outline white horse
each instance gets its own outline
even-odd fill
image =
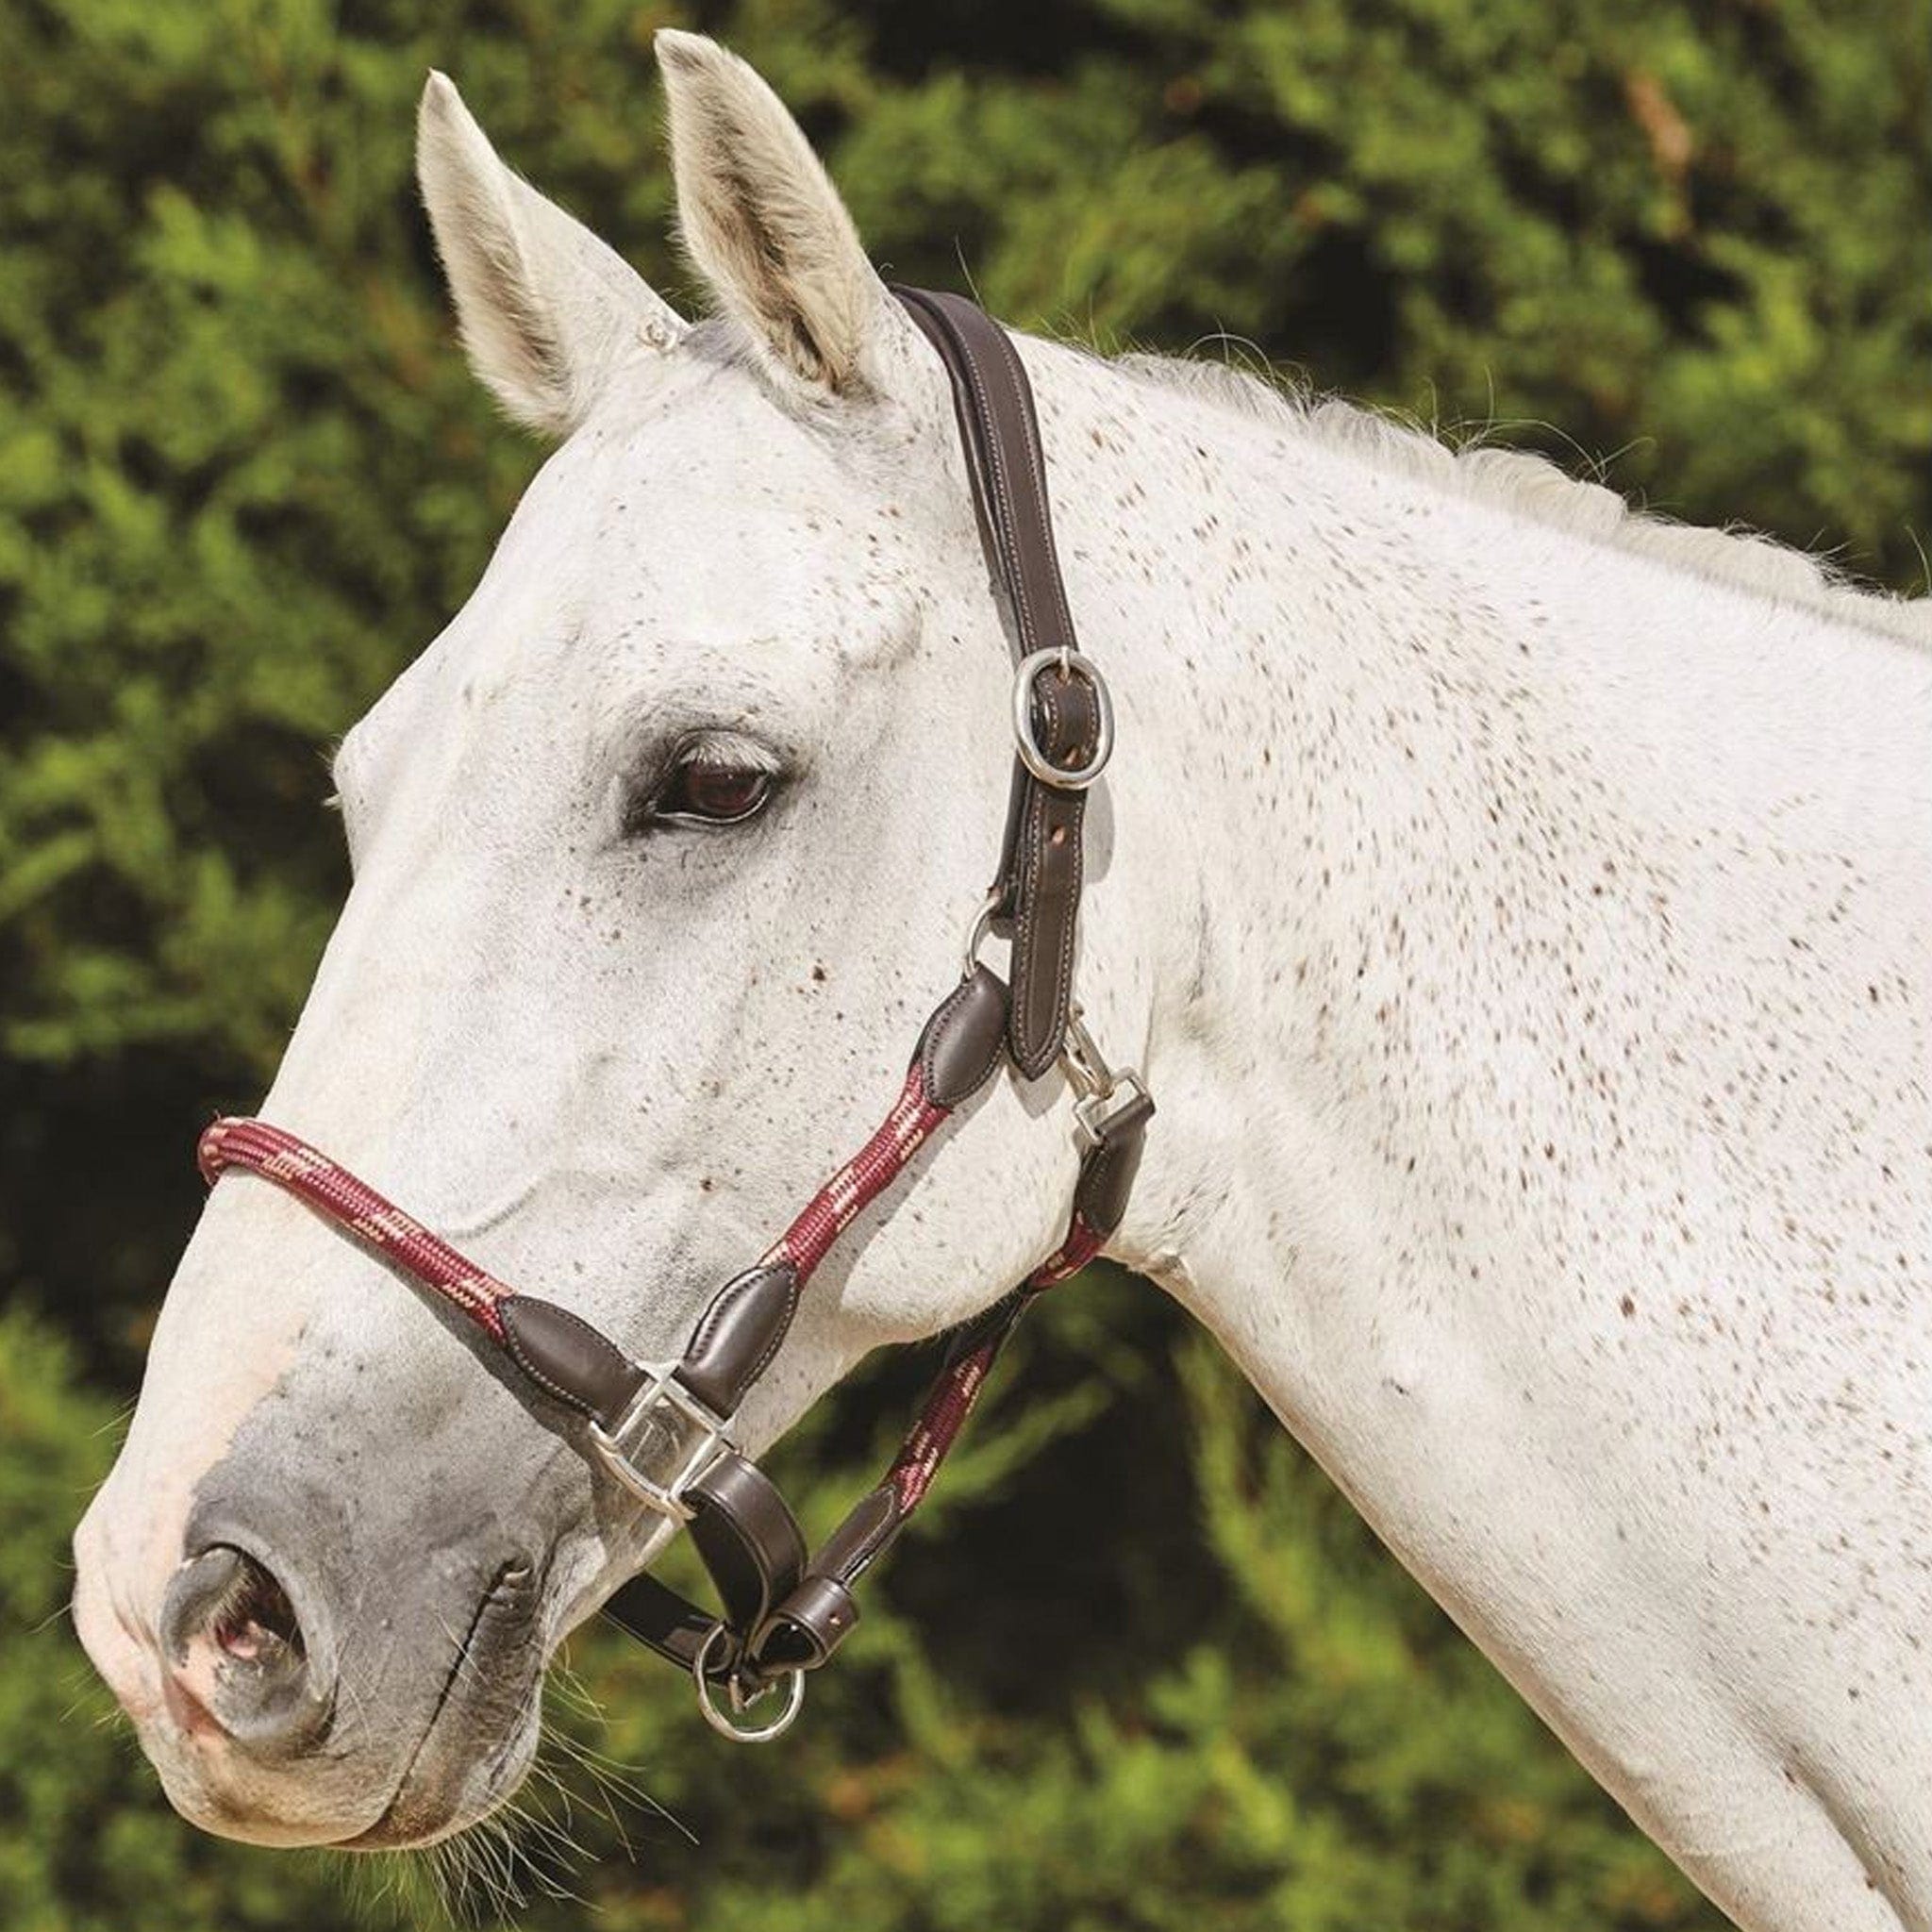
[[[1074,610],[1115,681],[1122,748],[1091,814],[1082,994],[1100,1038],[1142,1059],[1162,1102],[1138,1195],[1109,1252],[1192,1309],[1412,1570],[1690,1877],[1753,1932],[1924,1932],[1932,1911],[1932,611],[1831,584],[1809,561],[1755,540],[1667,526],[1522,457],[1448,452],[1344,407],[1307,408],[1223,373],[1029,342]],[[1004,808],[1008,667],[939,363],[883,288],[803,135],[752,71],[705,40],[660,36],[683,235],[721,314],[691,327],[607,248],[506,169],[441,76],[422,103],[421,177],[472,362],[514,415],[558,440],[468,606],[346,739],[336,764],[356,882],[264,1112],[330,1150],[511,1281],[574,1305],[641,1355],[675,1354],[701,1300],[766,1240],[896,1091],[904,1041],[949,979]],[[210,1829],[274,1843],[420,1844],[501,1803],[528,1763],[545,1658],[653,1545],[652,1530],[478,1363],[463,1334],[284,1195],[244,1175],[216,1191],[169,1293],[126,1448],[78,1532],[77,1624],[181,1810]],[[873,1347],[966,1319],[1057,1242],[1074,1158],[1065,1091],[1005,1080],[932,1156],[914,1200],[828,1272],[746,1417],[755,1449]],[[187,1555],[240,1551],[216,1591],[170,1589]]]

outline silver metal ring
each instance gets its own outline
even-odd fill
[[[1095,665],[1083,654],[1060,646],[1032,653],[1018,666],[1013,690],[1013,728],[1018,755],[1026,770],[1040,781],[1057,789],[1075,791],[1087,789],[1101,775],[1112,754],[1115,732],[1112,701],[1108,688]],[[1098,713],[1096,744],[1092,758],[1086,765],[1072,769],[1057,766],[1049,759],[1035,737],[1032,714],[1032,689],[1040,674],[1052,667],[1063,679],[1077,673],[1093,690]]]
[[[700,1711],[707,1723],[719,1734],[738,1743],[756,1744],[773,1740],[788,1730],[799,1715],[805,1700],[805,1674],[802,1669],[791,1672],[782,1707],[775,1718],[761,1727],[741,1727],[733,1723],[730,1716],[717,1706],[706,1669],[713,1642],[726,1632],[723,1623],[714,1625],[700,1646],[691,1666]],[[748,1707],[732,1685],[730,1694],[734,1708],[741,1711]]]
[[[969,980],[973,977],[979,964],[979,953],[990,935],[1004,897],[1002,887],[996,886],[990,891],[977,910],[969,929],[964,950],[962,977]]]

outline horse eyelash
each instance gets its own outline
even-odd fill
[[[635,776],[628,787],[623,816],[624,836],[634,840],[657,827],[657,804],[678,771],[693,764],[759,772],[776,786],[790,778],[792,768],[779,752],[764,741],[727,727],[693,731],[675,741]]]
[[[773,748],[762,741],[732,731],[710,731],[693,734],[673,747],[658,778],[660,784],[682,765],[696,764],[757,771],[774,779],[784,775],[784,761]]]

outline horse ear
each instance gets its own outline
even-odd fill
[[[671,145],[681,234],[688,254],[726,309],[746,325],[764,358],[781,378],[833,393],[890,388],[889,373],[905,355],[911,329],[871,264],[842,202],[793,117],[753,68],[706,37],[660,28],[654,42],[668,95]]]
[[[514,419],[546,435],[564,437],[581,423],[615,368],[643,347],[668,349],[687,328],[683,321],[620,257],[503,163],[447,76],[431,72],[418,113],[417,176],[453,297],[461,339],[474,370]]]

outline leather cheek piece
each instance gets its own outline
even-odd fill
[[[1008,989],[989,968],[981,966],[933,1013],[914,1051],[926,1096],[935,1106],[951,1110],[965,1103],[991,1074],[997,1063],[1007,1024]]]
[[[729,1417],[781,1342],[795,1311],[799,1291],[797,1275],[788,1263],[755,1266],[723,1289],[700,1319],[688,1349],[675,1373],[680,1382],[719,1417]]]
[[[1008,849],[1009,888],[1014,931],[1010,1042],[1015,1064],[1024,1076],[1036,1079],[1052,1066],[1063,1041],[1069,1016],[1076,927],[1083,878],[1084,791],[1060,790],[1026,775],[1015,796],[1020,817]],[[1077,675],[1064,678],[1049,665],[1034,680],[1035,736],[1050,760],[1066,770],[1086,766],[1097,747],[1100,710],[1092,688]]]
[[[541,1298],[514,1293],[497,1304],[507,1350],[522,1371],[542,1391],[608,1427],[613,1426],[646,1378],[644,1373],[592,1326],[570,1311]]]

